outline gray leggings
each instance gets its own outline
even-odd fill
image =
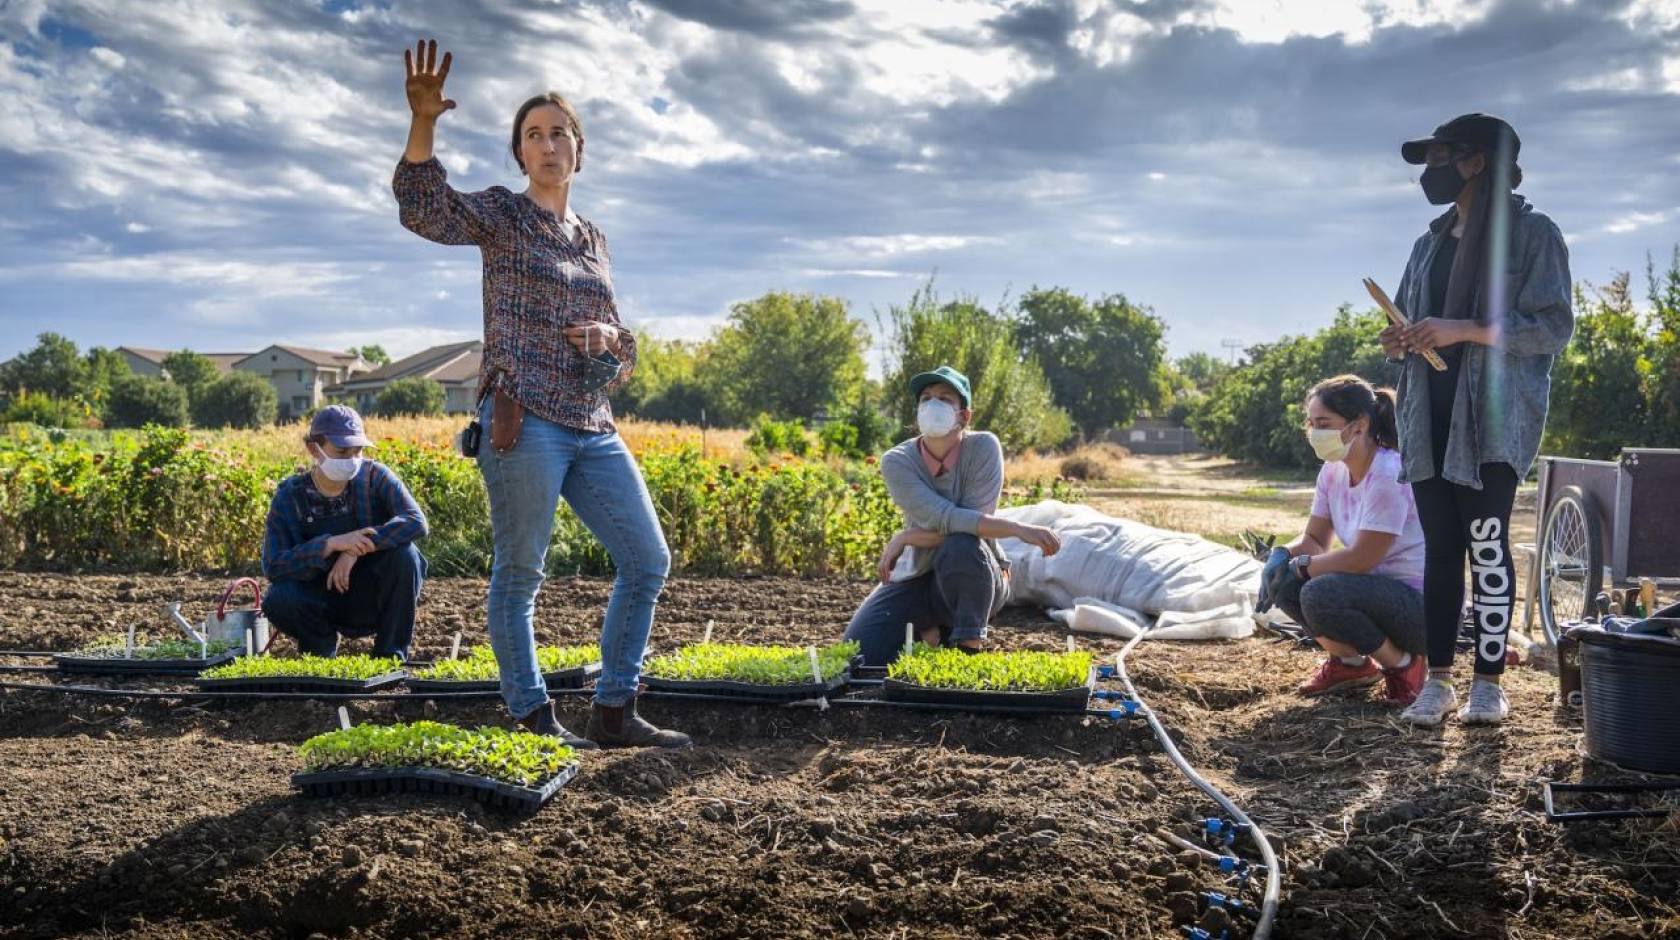
[[[1376,651],[1386,639],[1402,650],[1414,654],[1424,654],[1426,633],[1421,593],[1396,579],[1381,575],[1333,572],[1312,577],[1304,585],[1291,581],[1276,600],[1278,605],[1313,636],[1326,638],[1352,647],[1362,654],[1368,655]]]

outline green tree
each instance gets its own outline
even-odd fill
[[[840,298],[774,291],[756,299],[734,305],[727,324],[714,336],[706,360],[705,382],[712,390],[720,413],[714,423],[742,424],[763,412],[779,419],[809,420],[817,414],[851,399],[862,385],[866,368],[863,355],[869,344],[867,327],[851,317],[846,303]]]
[[[84,358],[85,370],[85,391],[83,397],[96,405],[102,404],[114,382],[118,379],[132,374],[132,370],[123,354],[114,350],[96,346],[88,350]]]
[[[882,328],[889,336],[886,357],[885,401],[900,428],[914,427],[916,406],[907,389],[909,378],[947,363],[969,378],[973,393],[974,427],[995,433],[1008,451],[1017,452],[1031,448],[1056,446],[1071,436],[1071,419],[1053,402],[1051,390],[1036,360],[1019,350],[1011,321],[983,308],[971,297],[941,303],[930,283],[917,291],[906,305],[890,307]]]
[[[138,428],[150,423],[169,427],[182,427],[187,424],[188,410],[185,391],[178,385],[160,379],[132,375],[115,380],[110,390],[104,408],[104,422],[110,428]]]
[[[1376,338],[1385,323],[1378,313],[1355,314],[1348,305],[1341,306],[1332,325],[1310,336],[1287,336],[1274,343],[1251,346],[1244,363],[1221,376],[1187,422],[1204,444],[1233,457],[1275,467],[1310,468],[1317,462],[1303,435],[1305,395],[1319,380],[1352,371],[1377,385],[1391,385],[1398,376],[1394,366],[1386,362]]]
[[[211,428],[227,427],[253,429],[273,424],[277,416],[277,395],[271,382],[255,374],[236,370],[205,385],[199,392],[191,407],[194,423],[200,427]]]
[[[1088,437],[1129,424],[1138,413],[1156,411],[1169,399],[1170,391],[1164,360],[1164,324],[1148,310],[1134,305],[1122,295],[1107,295],[1093,301],[1060,288],[1034,288],[1020,299],[1016,333],[1021,349],[1040,363],[1056,402]]]
[[[0,424],[11,423],[30,423],[49,428],[80,428],[89,426],[92,415],[84,401],[77,399],[56,399],[38,392],[21,392],[10,399],[0,416]]]
[[[378,395],[375,410],[380,416],[421,415],[434,415],[443,413],[446,397],[446,391],[441,384],[433,380],[415,377],[400,379],[390,382]]]
[[[1194,352],[1177,359],[1173,365],[1175,372],[1185,380],[1189,387],[1204,394],[1211,389],[1218,379],[1231,369],[1232,365],[1204,352]]]
[[[637,365],[629,381],[611,396],[614,412],[649,420],[699,424],[703,411],[710,422],[716,423],[719,413],[711,398],[711,389],[700,378],[702,361],[709,352],[709,344],[680,340],[663,340],[639,331],[637,335]]]
[[[391,358],[381,345],[371,344],[348,350],[353,354],[357,354],[376,368],[391,363]]]
[[[1648,298],[1650,306],[1650,328],[1653,335],[1645,397],[1648,403],[1649,427],[1641,443],[1649,446],[1680,447],[1680,244],[1674,247],[1668,269],[1659,276],[1651,260],[1647,261]]]
[[[1575,330],[1572,339],[1553,365],[1550,404],[1542,451],[1561,456],[1601,459],[1616,456],[1622,446],[1646,443],[1649,418],[1644,386],[1652,371],[1653,344],[1631,299],[1628,274],[1622,273],[1602,290],[1579,284],[1575,289]]]
[[[59,334],[52,332],[38,334],[36,346],[7,363],[0,371],[0,389],[13,394],[27,390],[38,392],[57,399],[71,399],[83,393],[86,379],[86,365],[80,357],[75,343]]]
[[[168,354],[161,364],[171,380],[186,392],[189,401],[195,401],[202,389],[217,379],[218,371],[213,360],[206,356],[187,349],[182,349]]]

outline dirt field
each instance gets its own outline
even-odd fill
[[[1038,937],[1172,937],[1199,917],[1198,892],[1233,889],[1218,873],[1182,859],[1150,835],[1159,829],[1194,839],[1194,820],[1215,809],[1175,772],[1142,723],[1079,718],[962,716],[869,709],[816,710],[648,701],[646,713],[698,737],[694,752],[585,755],[581,776],[535,817],[510,817],[437,796],[303,801],[288,788],[299,741],[335,725],[332,709],[321,702],[244,704],[107,700],[0,691],[0,936],[163,936]],[[1680,856],[1673,824],[1644,821],[1561,827],[1543,821],[1537,780],[1622,779],[1578,755],[1579,721],[1558,710],[1553,678],[1525,668],[1508,676],[1514,719],[1501,730],[1408,730],[1375,701],[1304,702],[1290,690],[1316,663],[1313,653],[1262,638],[1219,644],[1145,644],[1132,671],[1188,756],[1277,836],[1287,863],[1279,937],[1680,937]],[[62,649],[135,620],[157,625],[160,604],[181,599],[195,619],[212,604],[220,583],[206,579],[0,573],[0,649]],[[709,619],[722,639],[813,642],[833,638],[870,587],[863,582],[673,580],[658,614],[655,648],[697,639]],[[433,581],[423,602],[416,656],[440,656],[457,628],[482,641],[483,581]],[[551,582],[539,603],[539,636],[548,642],[590,639],[610,586],[594,579]],[[352,709],[360,722],[429,716],[467,724],[502,720],[490,704],[361,703]],[[1060,648],[1065,633],[1033,611],[1010,611],[992,637],[1002,647]],[[581,725],[584,705],[568,700],[563,719]],[[1117,643],[1081,637],[1084,647],[1111,652]],[[23,673],[0,678],[35,683],[52,677]]]
[[[650,703],[652,716],[696,733],[703,745],[692,753],[587,756],[581,778],[535,818],[506,818],[438,797],[304,802],[287,791],[296,743],[334,723],[326,704],[205,705],[106,702],[9,691],[0,696],[0,929],[11,935],[341,935],[554,933],[602,936],[1051,936],[1167,936],[1194,911],[1195,891],[1221,888],[1217,874],[1181,863],[1147,835],[1161,826],[1186,836],[1211,807],[1176,774],[1141,725],[1059,718],[1003,719],[853,710],[827,712]],[[1550,677],[1520,669],[1510,679],[1517,720],[1502,731],[1406,731],[1378,704],[1305,703],[1288,694],[1314,658],[1284,644],[1259,639],[1218,645],[1156,644],[1137,656],[1138,682],[1178,734],[1183,749],[1283,839],[1290,864],[1282,936],[1664,936],[1680,934],[1670,906],[1677,874],[1672,830],[1644,823],[1561,829],[1540,819],[1535,779],[1581,777],[1574,722],[1557,713]],[[1,574],[0,648],[61,648],[178,597],[202,611],[217,587],[205,579],[131,579]],[[658,647],[696,638],[708,618],[723,638],[814,641],[833,636],[868,585],[777,581],[677,582],[662,608]],[[603,582],[554,583],[542,598],[543,638],[584,640],[608,590]],[[477,623],[482,583],[434,583],[426,600],[419,653],[438,655],[452,630]],[[491,704],[357,706],[358,721],[434,715],[466,723],[498,720]],[[1054,624],[1015,612],[995,634],[1002,645],[1056,647],[1063,639]]]

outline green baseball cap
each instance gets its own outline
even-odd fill
[[[910,380],[910,388],[913,396],[919,396],[925,388],[932,384],[943,383],[951,386],[958,392],[965,408],[971,407],[971,392],[969,380],[961,373],[947,365],[942,365],[934,370],[918,374]]]

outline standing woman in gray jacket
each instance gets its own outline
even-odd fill
[[[1404,357],[1398,389],[1403,478],[1411,483],[1425,540],[1424,606],[1430,680],[1401,718],[1418,725],[1439,725],[1454,709],[1464,723],[1498,724],[1509,711],[1500,682],[1506,660],[1506,640],[1514,607],[1515,572],[1507,533],[1515,492],[1537,455],[1547,413],[1551,366],[1574,331],[1567,248],[1558,226],[1510,191],[1521,183],[1518,136],[1504,120],[1481,114],[1466,114],[1438,127],[1432,135],[1401,145],[1405,161],[1426,166],[1419,183],[1431,204],[1452,206],[1415,242],[1395,299],[1412,323],[1384,330],[1380,341],[1391,360]],[[1476,638],[1474,672],[1467,703],[1459,710],[1450,672],[1464,606],[1466,557]],[[1435,370],[1420,354],[1432,348],[1447,367]]]

